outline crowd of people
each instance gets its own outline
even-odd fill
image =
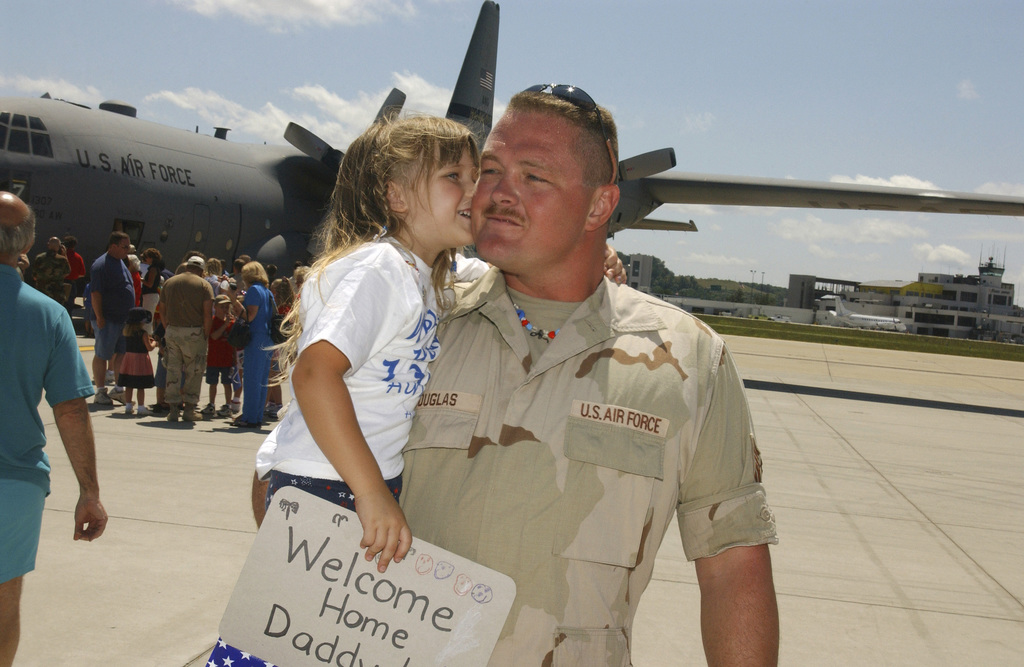
[[[231,418],[233,427],[260,428],[265,422],[276,420],[282,407],[280,388],[268,399],[274,353],[269,330],[273,313],[287,314],[294,300],[293,279],[279,278],[270,286],[266,267],[244,255],[233,263],[234,272],[224,272],[222,261],[191,250],[173,273],[169,272],[158,250],[149,248],[143,255],[141,290],[135,306],[129,309],[127,322],[120,335],[138,354],[144,345],[157,352],[153,373],[139,375],[141,368],[124,357],[110,361],[105,378],[115,386],[107,395],[113,402],[124,403],[124,414],[164,416],[168,421],[200,421],[217,417]],[[251,335],[245,347],[237,348],[228,341],[229,332],[239,320],[247,324]],[[144,390],[155,386],[155,402],[147,406],[140,395],[137,405],[131,399],[130,389]],[[131,336],[140,337],[130,324],[136,318],[146,341],[138,340],[131,345]],[[207,402],[202,406],[204,380],[207,387]],[[101,388],[95,401],[104,404]],[[223,397],[218,408],[218,395]]]
[[[244,254],[228,264],[194,250],[187,253],[173,272],[158,249],[149,247],[139,255],[124,232],[113,232],[106,251],[91,266],[91,280],[87,282],[84,259],[75,251],[77,240],[72,236],[48,239],[47,250],[30,261],[26,255],[19,256],[18,266],[22,279],[61,304],[72,314],[81,297],[85,313],[85,334],[96,338],[93,366],[94,404],[123,405],[125,415],[164,416],[171,421],[198,421],[218,417],[231,418],[234,426],[259,429],[265,421],[276,421],[283,406],[281,386],[268,381],[276,367],[269,331],[272,315],[289,313],[308,266],[297,265],[291,278],[273,278],[278,268],[272,264],[266,267]],[[239,350],[228,343],[228,334],[236,321],[245,319],[251,332],[249,343]],[[145,404],[145,389],[156,388],[155,403]],[[200,392],[204,379],[208,387],[208,400],[202,408]],[[216,405],[221,390],[222,405]],[[149,355],[156,351],[156,363]]]

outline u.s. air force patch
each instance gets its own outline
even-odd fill
[[[617,425],[637,431],[654,435],[660,437],[666,437],[670,420],[624,407],[603,404],[586,401],[575,400],[572,404],[570,415],[611,425]]]

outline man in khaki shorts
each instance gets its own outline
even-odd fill
[[[709,664],[773,665],[778,661],[778,617],[768,545],[777,542],[774,519],[761,484],[761,463],[740,378],[721,338],[698,320],[670,305],[603,278],[601,267],[609,219],[618,202],[616,133],[612,117],[577,87],[537,86],[515,96],[483,147],[480,179],[472,206],[472,231],[479,255],[496,267],[462,293],[442,330],[442,347],[417,410],[405,456],[402,504],[414,535],[514,577],[518,594],[489,665],[629,665],[632,622],[664,534],[673,520],[678,521],[687,558],[695,562],[701,597],[703,643]]]

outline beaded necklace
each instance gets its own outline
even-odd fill
[[[554,339],[560,330],[546,331],[535,326],[527,319],[523,310],[513,301],[512,304],[522,325],[527,331],[530,336],[538,337],[546,342]]]

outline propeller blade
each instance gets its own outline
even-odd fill
[[[406,94],[397,88],[393,88],[381,107],[374,121],[375,123],[382,120],[390,121],[395,119],[401,111],[404,105],[406,98]]]
[[[332,147],[312,132],[293,122],[289,122],[284,133],[284,138],[293,146],[305,154],[324,163],[331,171],[336,173],[344,153]]]

